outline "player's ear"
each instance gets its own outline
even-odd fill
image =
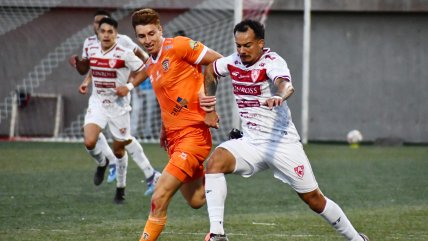
[[[161,33],[163,30],[161,25],[158,25],[158,28]]]
[[[258,42],[259,47],[263,49],[265,44],[265,40],[263,39],[259,39]]]

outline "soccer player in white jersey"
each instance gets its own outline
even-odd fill
[[[153,192],[156,181],[161,174],[153,168],[145,154],[142,147],[135,137],[132,137],[132,142],[125,147],[139,167],[144,173],[147,185],[147,189],[144,194],[150,196]],[[82,57],[81,61],[76,55],[70,56],[70,63],[82,75],[87,74],[89,70],[89,60],[88,51],[92,46],[96,46],[99,44],[97,32],[101,20],[106,17],[111,17],[110,13],[104,10],[99,10],[94,14],[93,27],[95,34],[85,39],[82,52]],[[100,147],[103,153],[109,160],[110,167],[107,182],[113,182],[116,178],[116,159],[103,133],[101,131],[97,143]],[[127,48],[132,49],[137,56],[144,61],[148,60],[148,55],[126,35],[118,34],[116,38],[117,43]],[[80,93],[85,94],[91,78],[87,78],[80,86]],[[102,173],[102,178],[94,177],[94,184],[99,185],[103,180],[104,172],[98,171],[96,175],[100,176]],[[131,76],[128,81],[132,81],[132,76]]]
[[[290,185],[310,208],[321,216],[348,240],[357,241],[367,241],[368,237],[356,231],[342,210],[336,203],[324,196],[319,188],[295,127],[291,118],[291,114],[286,101],[294,92],[291,79],[290,72],[284,59],[277,54],[264,47],[264,26],[258,22],[251,20],[244,20],[235,26],[234,33],[237,52],[227,57],[220,58],[206,68],[205,75],[205,91],[206,97],[200,97],[201,105],[206,112],[215,111],[215,97],[217,85],[217,77],[223,77],[229,74],[232,79],[233,92],[237,103],[242,123],[243,137],[238,139],[231,139],[219,145],[211,155],[207,163],[205,191],[210,222],[210,231],[205,239],[207,241],[227,241],[223,225],[225,200],[227,195],[227,189],[225,174],[233,173],[246,177],[250,177],[259,172],[270,168],[274,172],[274,177]],[[218,128],[218,117],[211,115],[216,117],[210,119],[206,119],[206,123],[214,128]]]
[[[127,86],[131,90],[134,86],[133,82],[137,85],[148,77],[143,70],[144,65],[143,61],[136,56],[133,51],[122,46],[116,40],[118,22],[111,18],[103,18],[100,22],[100,26],[98,30],[99,43],[88,49],[88,54],[91,71],[80,87],[81,93],[86,93],[88,82],[92,81],[92,94],[89,100],[89,106],[85,117],[84,132],[84,143],[90,155],[94,158],[98,165],[94,178],[94,182],[97,186],[102,182],[107,165],[109,161],[98,144],[98,136],[107,124],[114,139],[113,146],[114,155],[117,159],[117,187],[114,201],[121,204],[124,200],[124,194],[126,183],[126,176],[128,161],[128,157],[125,151],[125,146],[147,177],[151,177],[151,182],[155,180],[161,175],[153,169],[145,156],[141,146],[130,134],[130,98],[129,94],[123,97],[118,96],[116,92],[118,87],[123,86]],[[135,75],[132,83],[128,83],[128,77],[132,71]],[[135,158],[138,152],[145,163],[138,162]],[[138,144],[136,147],[129,144],[134,142]],[[144,164],[143,168],[140,164]]]

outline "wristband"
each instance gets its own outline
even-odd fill
[[[134,87],[135,86],[131,83],[127,83],[126,86],[130,92]]]
[[[283,98],[279,96],[273,96],[270,98],[277,99],[283,100]]]

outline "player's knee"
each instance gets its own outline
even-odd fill
[[[299,195],[302,199],[314,212],[319,213],[323,212],[324,209],[326,204],[326,200],[324,196],[318,188],[317,190],[307,193],[303,194],[299,194]]]
[[[208,160],[206,168],[206,173],[229,173],[233,171],[234,167],[235,160],[231,153],[225,149],[221,148],[218,148],[213,152]]]
[[[85,138],[84,143],[85,147],[89,150],[91,150],[95,148],[97,141],[97,139],[95,138]]]

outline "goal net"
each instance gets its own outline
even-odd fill
[[[162,21],[167,14],[169,20],[163,23],[164,36],[171,37],[178,35],[184,35],[201,42],[225,56],[231,54],[235,49],[233,37],[233,27],[238,19],[250,18],[265,22],[267,15],[274,0],[242,0],[234,2],[229,0],[184,0],[180,1],[168,0],[151,1],[147,0],[110,1],[100,0],[89,1],[35,0],[29,0],[11,1],[5,0],[0,2],[0,38],[8,39],[12,35],[24,30],[33,23],[54,24],[50,21],[59,21],[49,17],[54,14],[56,9],[76,9],[89,8],[89,14],[100,8],[106,8],[110,10],[114,18],[120,21],[128,19],[133,10],[142,7],[150,7],[159,11]],[[0,91],[0,136],[32,137],[29,133],[17,127],[17,123],[31,129],[54,129],[59,132],[46,135],[56,141],[81,141],[83,136],[82,129],[87,102],[83,104],[75,99],[66,96],[70,88],[65,88],[61,82],[48,82],[55,75],[67,74],[60,71],[68,65],[67,61],[70,54],[80,54],[83,42],[86,37],[93,35],[92,23],[88,22],[84,27],[76,28],[71,26],[72,32],[50,47],[50,51],[41,56],[37,56],[38,61],[27,63],[26,74],[16,74],[15,84]],[[161,122],[159,107],[149,84],[133,90],[132,134],[144,142],[158,142]],[[226,139],[231,128],[240,128],[239,117],[237,112],[229,78],[224,78],[218,86],[218,102],[217,107],[220,117],[220,128],[212,131],[214,143],[218,143]],[[48,110],[52,104],[46,99],[34,99],[39,106],[29,110],[25,117],[33,120],[24,124],[21,119],[13,115],[16,101],[14,94],[16,89],[23,90],[31,95],[42,91],[45,81],[57,86],[50,86],[51,92],[58,96],[62,96],[63,108],[60,115],[48,115],[41,110]],[[74,82],[73,91],[77,91],[80,82]],[[40,45],[53,43],[40,41]],[[61,127],[55,127],[55,122],[60,123]],[[105,131],[106,136],[110,137],[109,132]],[[15,73],[8,73],[13,78]],[[136,39],[131,34],[131,39]],[[47,34],[55,34],[55,31]]]

